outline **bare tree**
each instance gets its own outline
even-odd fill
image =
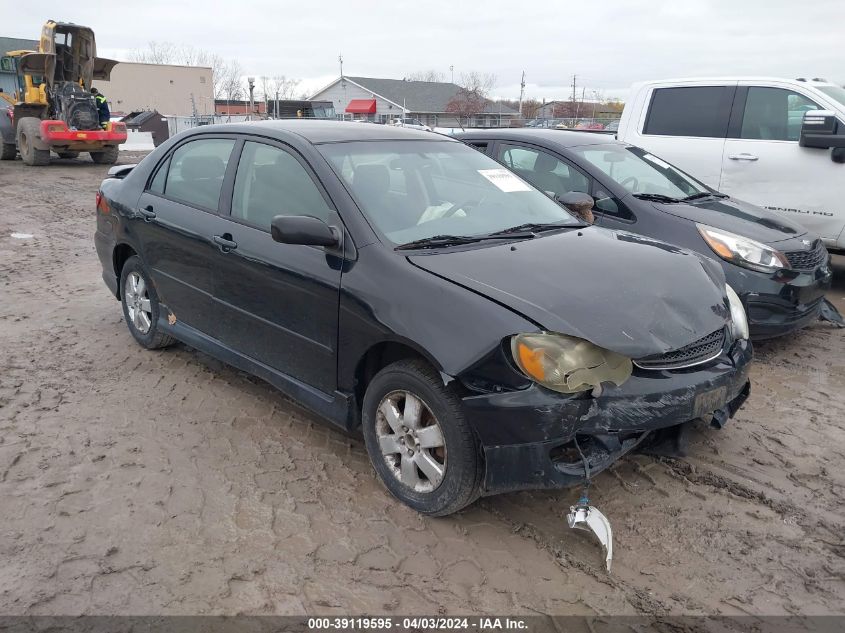
[[[457,84],[466,91],[482,96],[486,99],[496,84],[497,78],[495,74],[485,73],[474,72],[462,73]]]
[[[542,106],[542,103],[538,100],[534,98],[523,99],[522,107],[523,111],[522,113],[524,118],[529,120],[537,117]]]
[[[292,99],[296,93],[296,91],[301,80],[289,78],[283,75],[277,75],[272,78],[272,88],[275,96],[279,99]]]
[[[236,101],[242,99],[244,93],[243,91],[242,78],[243,72],[242,68],[237,60],[231,60],[224,64],[220,71],[219,84],[220,96],[215,98],[224,99],[228,101]]]
[[[135,62],[157,64],[174,64],[177,54],[177,49],[176,45],[170,42],[164,42],[150,41],[145,49],[135,49],[129,52],[129,60]]]
[[[212,72],[212,89],[214,99],[224,99],[232,86],[226,87],[228,67],[234,64],[240,67],[236,60],[227,62],[219,55],[187,45],[179,46],[171,42],[164,42],[150,41],[145,49],[135,49],[129,53],[130,61],[158,64],[178,64],[190,66],[210,67]]]
[[[413,81],[434,82],[441,83],[445,81],[445,73],[432,69],[427,70],[417,71],[406,75],[405,79],[409,81]]]
[[[469,124],[473,115],[483,112],[489,102],[488,96],[496,82],[496,75],[471,72],[462,74],[459,81],[460,89],[449,101],[446,106],[446,111],[457,115],[459,127],[463,128],[465,119]]]

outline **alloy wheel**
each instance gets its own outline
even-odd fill
[[[442,430],[437,419],[429,407],[419,397],[408,391],[389,392],[380,402],[376,415],[375,428],[381,452],[394,477],[403,484],[417,492],[430,492],[437,488],[443,480],[446,470],[446,448]]]
[[[125,299],[129,318],[133,325],[139,333],[144,334],[148,333],[152,324],[152,314],[151,305],[146,284],[142,276],[138,272],[132,271],[127,276],[125,286]]]

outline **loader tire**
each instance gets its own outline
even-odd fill
[[[15,143],[3,143],[0,146],[0,160],[15,160],[17,153],[17,147]]]
[[[119,150],[118,146],[107,146],[102,151],[94,152],[90,152],[90,155],[93,162],[99,164],[107,164],[112,165],[116,163],[118,158]]]
[[[49,164],[50,160],[50,150],[37,149],[33,144],[39,135],[39,119],[29,118],[21,121],[19,125],[19,139],[18,144],[22,160],[25,164],[33,166],[45,166]]]
[[[58,156],[63,159],[73,159],[78,157],[80,152],[76,151],[64,151],[60,152],[57,152]]]

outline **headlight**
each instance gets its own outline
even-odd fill
[[[726,291],[729,302],[731,321],[731,332],[735,340],[749,338],[749,328],[746,313],[743,305],[739,297],[730,285],[726,285]]]
[[[790,268],[790,264],[784,255],[778,251],[757,241],[702,224],[696,224],[701,235],[714,252],[722,258],[735,264],[754,270],[762,272],[772,272],[784,268]]]
[[[548,333],[515,335],[511,340],[512,354],[517,365],[524,374],[538,383],[552,390],[564,393],[574,393],[598,387],[603,382],[611,382],[621,386],[632,374],[632,360],[624,356],[601,348],[585,340],[564,335]]]

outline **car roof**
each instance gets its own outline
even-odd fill
[[[289,134],[295,134],[313,144],[356,141],[395,140],[411,140],[454,141],[449,137],[425,131],[394,126],[358,122],[308,119],[288,119],[212,125],[195,128],[191,132],[202,133],[227,132],[253,134],[282,138]]]
[[[454,137],[463,141],[474,140],[497,140],[531,142],[550,147],[565,148],[589,145],[602,145],[618,143],[612,134],[606,134],[542,128],[493,128],[485,130],[472,130],[454,134]]]
[[[824,80],[813,78],[799,78],[801,79],[765,76],[704,76],[700,77],[687,77],[650,80],[633,83],[632,88],[636,88],[647,86],[666,84],[681,85],[688,83],[697,83],[701,84],[708,83],[719,84],[723,83],[744,82],[775,83],[784,83],[800,85],[811,87],[830,86],[836,86],[837,84]]]

